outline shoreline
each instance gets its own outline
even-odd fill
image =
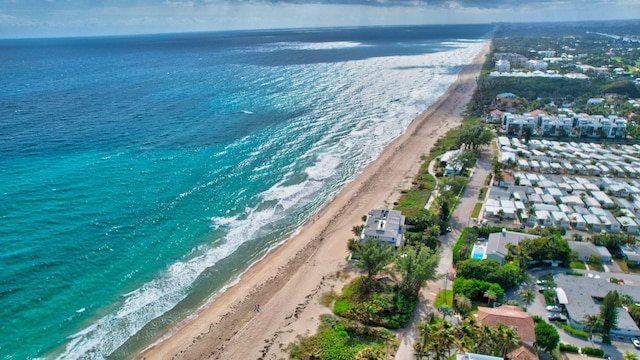
[[[318,303],[319,295],[332,289],[338,292],[347,280],[343,275],[347,266],[347,240],[352,237],[351,228],[361,223],[361,217],[374,208],[390,207],[410,185],[421,164],[421,155],[427,154],[436,141],[448,131],[460,124],[462,114],[475,88],[476,82],[492,40],[487,39],[474,59],[458,73],[457,79],[434,104],[414,118],[403,134],[386,146],[378,158],[372,162],[294,235],[282,244],[270,251],[241,275],[240,280],[207,304],[192,320],[183,319],[184,324],[170,335],[162,334],[147,345],[141,353],[133,356],[139,359],[277,359],[287,355],[283,349],[298,335],[315,331],[319,322],[319,315],[332,311]],[[260,305],[261,312],[255,311],[256,305]]]

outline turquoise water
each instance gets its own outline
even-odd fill
[[[216,293],[267,251],[295,231],[382,151],[383,146],[401,134],[414,116],[435,101],[455,79],[457,72],[479,52],[488,25],[221,33],[105,38],[30,40],[0,40],[0,76],[5,90],[0,93],[0,219],[0,359],[56,358],[79,359],[125,358]]]

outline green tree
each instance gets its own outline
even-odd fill
[[[455,307],[459,314],[461,314],[463,317],[467,315],[470,310],[472,309],[472,305],[471,300],[462,294],[456,294],[454,300]]]
[[[504,181],[504,177],[503,173],[504,165],[496,158],[494,158],[492,162],[493,173],[494,175],[494,180],[498,182],[498,186],[500,186],[501,182]]]
[[[598,266],[602,265],[603,261],[603,260],[602,256],[594,254],[592,254],[587,261],[588,264],[594,266]]]
[[[603,323],[602,318],[598,315],[586,315],[583,319],[584,328],[589,330],[589,339],[592,339],[592,335],[594,330],[596,331],[603,326]]]
[[[432,324],[428,322],[424,322],[419,325],[418,328],[420,335],[420,340],[414,343],[414,349],[418,359],[422,359],[422,356],[429,356],[431,353],[431,341],[434,330]]]
[[[619,293],[616,291],[609,291],[605,296],[602,302],[600,310],[600,316],[602,320],[602,330],[605,335],[609,335],[610,330],[616,328],[618,319],[618,309],[620,304],[619,299]]]
[[[445,320],[447,316],[451,316],[455,314],[455,313],[454,309],[447,305],[442,305],[438,307],[438,311],[443,315],[443,320]]]
[[[638,355],[630,352],[626,350],[623,356],[625,360],[638,360]]]
[[[502,359],[507,359],[507,354],[515,350],[519,347],[519,342],[520,338],[516,331],[510,327],[500,323],[496,328],[494,334],[494,339],[495,343],[499,345],[499,354],[504,358]]]
[[[432,346],[435,357],[436,360],[447,359],[451,351],[457,342],[454,336],[453,325],[449,322],[444,320],[442,321],[438,321],[435,325],[435,330],[433,334]]]
[[[535,329],[536,343],[539,348],[547,352],[553,351],[557,346],[559,342],[560,338],[558,333],[555,327],[545,321],[541,321],[536,324]]]
[[[461,151],[450,159],[449,163],[455,165],[460,165],[464,169],[470,168],[474,167],[478,159],[478,155],[472,151]]]
[[[486,303],[490,304],[493,300],[494,302],[498,297],[497,293],[492,289],[489,289],[485,291],[483,295],[489,301]]]
[[[364,228],[364,224],[360,224],[362,225],[353,226],[352,229],[352,234],[353,232],[355,236],[359,238]]]
[[[521,298],[525,304],[525,311],[526,311],[529,305],[534,302],[536,296],[534,291],[531,289],[527,289],[527,290],[521,293]]]
[[[464,145],[466,149],[470,149],[477,150],[480,146],[490,144],[493,138],[493,134],[491,130],[487,128],[485,124],[477,124],[473,125],[464,125],[459,129],[458,134],[458,138],[457,145],[460,146]]]
[[[523,134],[525,143],[526,145],[530,141],[532,134],[533,136],[533,131],[531,127],[527,126],[525,126],[523,130]]]
[[[352,238],[351,237],[348,241],[347,246],[348,250],[353,254],[357,253],[359,249],[360,245],[360,244],[359,240]]]
[[[401,274],[402,278],[401,287],[412,294],[417,295],[422,287],[424,287],[427,281],[432,281],[437,279],[437,269],[440,258],[439,252],[426,247],[417,248],[417,250],[413,247],[405,247],[403,252],[396,257],[394,265],[394,269]]]
[[[368,291],[374,277],[386,267],[393,260],[393,246],[385,243],[378,238],[373,237],[369,237],[361,246],[358,253],[360,260],[354,265],[367,273],[367,282],[366,287]]]

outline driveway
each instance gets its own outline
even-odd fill
[[[428,283],[428,287],[421,292],[419,304],[410,322],[405,328],[396,333],[400,338],[401,342],[395,358],[402,360],[410,360],[415,359],[413,345],[419,334],[416,326],[426,320],[429,314],[436,314],[440,316],[433,307],[433,302],[439,290],[447,288],[451,290],[454,270],[452,266],[452,249],[464,228],[471,225],[471,214],[476,203],[481,189],[487,176],[492,170],[491,166],[492,150],[489,145],[482,148],[478,163],[475,168],[470,179],[450,220],[450,225],[453,231],[439,237],[441,244],[440,252],[441,256],[437,274],[445,275],[440,280]]]

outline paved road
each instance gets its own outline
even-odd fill
[[[438,269],[439,274],[451,274],[435,282],[430,282],[427,288],[422,291],[419,303],[412,319],[405,329],[397,332],[401,339],[400,345],[395,358],[401,360],[410,360],[415,359],[413,345],[419,334],[416,326],[426,319],[430,313],[438,312],[432,306],[435,296],[440,289],[446,288],[451,289],[452,272],[452,249],[461,233],[462,229],[472,224],[471,214],[476,203],[481,189],[487,176],[491,171],[492,150],[490,146],[486,146],[482,150],[478,163],[464,192],[461,197],[460,202],[452,216],[450,221],[453,231],[440,237],[441,244],[441,258]]]

